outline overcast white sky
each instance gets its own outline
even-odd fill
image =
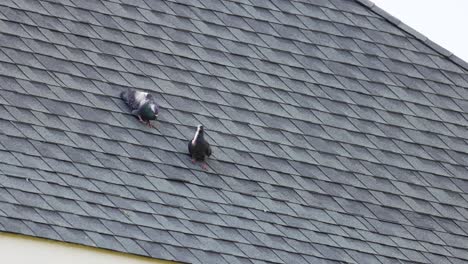
[[[468,32],[465,27],[468,26],[468,0],[371,0],[378,6],[419,32],[464,60],[468,62]]]

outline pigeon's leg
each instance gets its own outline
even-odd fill
[[[151,123],[152,122],[148,120],[146,124],[149,128],[152,128],[153,127]]]
[[[138,116],[137,116],[140,122],[144,122],[144,121],[139,114]]]
[[[208,170],[208,166],[206,162],[202,162],[201,167],[203,170]]]
[[[193,157],[191,157],[191,161],[193,165],[194,164],[196,163],[196,159]]]

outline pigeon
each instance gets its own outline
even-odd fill
[[[206,158],[210,156],[212,152],[211,149],[210,145],[204,138],[204,129],[202,125],[198,125],[197,128],[196,132],[192,140],[189,142],[188,147],[189,152],[191,156],[192,162],[193,164],[197,161],[201,161],[202,163],[201,167],[205,170],[207,169],[207,165],[205,161]]]
[[[146,92],[140,91],[133,89],[128,89],[127,91],[121,92],[120,96],[123,99],[130,109],[132,114],[136,116],[141,122],[145,123],[148,127],[152,127],[151,120],[155,120],[158,116],[159,108],[152,95]]]

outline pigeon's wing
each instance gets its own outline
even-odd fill
[[[139,105],[139,104],[135,102],[132,108],[131,114],[132,113],[134,115],[141,116],[143,112],[143,107],[144,109],[145,104]]]
[[[207,144],[206,152],[205,153],[208,158],[212,153],[211,147],[209,143],[205,143]]]
[[[148,93],[140,91],[133,91],[133,94],[130,107],[133,115],[141,115],[143,114],[145,110],[144,108],[147,107],[147,103],[148,103],[147,97]]]
[[[130,93],[131,95],[131,90],[129,89],[126,91],[124,91],[120,93],[120,96],[123,101],[127,104],[129,103]]]
[[[134,109],[136,109],[140,108],[148,101],[147,98],[148,93],[140,91],[135,91],[134,98]]]
[[[193,147],[195,146],[193,146],[191,141],[189,141],[188,146],[188,150],[190,155],[193,156],[193,149],[194,151]]]
[[[121,97],[125,102],[131,110],[133,110],[138,109],[139,105],[139,103],[137,99],[138,92],[137,91],[133,89],[130,89],[126,91],[121,93]]]

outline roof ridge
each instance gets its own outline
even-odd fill
[[[378,6],[370,0],[355,0],[359,3],[365,6],[388,21],[390,23],[407,33],[414,37],[446,58],[457,65],[468,71],[468,62],[462,59],[450,51],[438,44],[431,40],[423,34],[419,32],[386,11]]]

